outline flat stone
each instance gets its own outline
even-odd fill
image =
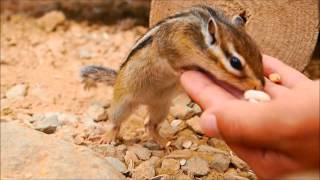
[[[116,180],[124,178],[122,174],[117,172],[105,159],[101,158],[94,152],[88,148],[82,146],[78,146],[59,139],[54,136],[50,136],[46,134],[22,126],[13,122],[8,123],[0,123],[1,127],[1,146],[0,144],[1,152],[6,152],[1,154],[1,178],[8,179],[26,179],[26,177],[33,179],[61,179],[62,176],[65,179],[77,179],[81,180],[90,179],[112,179]]]
[[[219,153],[227,155],[228,154],[227,152],[217,148],[211,147],[213,146],[205,145],[201,145],[198,147],[198,151],[201,152],[207,152],[213,154]]]
[[[185,120],[191,118],[194,114],[195,116],[195,113],[192,108],[191,108],[187,106],[177,104],[177,105],[172,106],[170,109],[170,114],[177,119]]]
[[[133,151],[137,156],[140,160],[147,160],[149,159],[151,155],[151,151],[148,149],[144,147],[139,144],[135,144],[135,145],[129,147],[128,150]]]
[[[127,173],[128,171],[128,170],[123,162],[122,163],[119,159],[112,157],[107,157],[104,159],[106,159],[108,163],[114,167],[117,171],[123,173]]]
[[[182,150],[176,150],[172,152],[168,155],[167,154],[166,158],[180,158],[189,159],[192,155],[192,151],[188,149],[184,149]]]
[[[185,93],[182,94],[173,99],[173,104],[176,105],[187,106],[191,101],[190,97]]]
[[[213,156],[213,159],[210,163],[210,168],[212,168],[218,171],[218,172],[222,172],[226,171],[229,167],[230,162],[230,158],[226,155],[224,154],[218,153]]]
[[[238,157],[234,155],[232,155],[231,158],[231,163],[237,167],[238,168],[242,170],[248,170],[249,168],[246,162],[241,159]]]
[[[16,85],[10,88],[6,93],[6,98],[11,99],[20,100],[24,98],[27,94],[28,86],[24,84],[19,84],[17,85]]]
[[[44,115],[34,115],[32,118],[33,124],[32,124],[35,130],[41,131],[48,134],[51,134],[55,132],[58,125],[58,116],[55,114],[46,114]]]
[[[197,133],[200,134],[204,134],[201,128],[200,123],[200,117],[196,116],[195,116],[191,118],[186,121],[187,125],[193,130]]]
[[[199,157],[192,157],[191,159],[187,160],[187,162],[185,166],[183,166],[183,170],[184,168],[190,174],[197,176],[203,176],[207,175],[210,169],[209,168],[208,162]]]
[[[133,151],[130,151],[128,150],[125,155],[124,158],[124,159],[127,165],[128,163],[128,166],[131,160],[134,164],[138,164],[140,161],[136,155]]]
[[[180,165],[179,161],[178,161],[174,159],[165,159],[162,161],[161,168],[174,170],[175,171],[179,170],[180,166]]]
[[[149,179],[155,176],[155,171],[153,163],[149,161],[142,162],[141,164],[134,169],[133,174],[133,179],[141,180],[144,179]]]

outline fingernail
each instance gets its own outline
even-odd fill
[[[200,125],[203,131],[207,136],[212,137],[219,137],[219,130],[217,124],[216,116],[212,114],[204,114],[201,116],[201,120]]]

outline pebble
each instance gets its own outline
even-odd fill
[[[195,131],[195,132],[199,134],[203,134],[203,131],[202,130],[199,121],[200,123],[200,117],[196,116],[192,117],[192,118],[187,120],[186,122],[189,127],[191,127],[191,129]]]
[[[150,150],[160,150],[161,148],[159,144],[153,141],[147,141],[143,143],[143,146],[149,149]]]
[[[96,122],[100,121],[104,121],[108,119],[108,115],[106,110],[104,106],[100,103],[94,103],[90,105],[87,111],[87,115],[91,118]]]
[[[178,104],[173,106],[170,108],[170,113],[174,118],[184,120],[191,118],[191,117],[196,114],[195,113],[192,108],[182,105]]]
[[[173,131],[173,134],[175,134],[180,131],[187,127],[185,122],[181,120],[173,120],[170,124]]]
[[[109,164],[113,166],[116,170],[122,173],[127,173],[128,171],[128,170],[123,162],[122,163],[119,159],[112,157],[107,157],[105,158]]]
[[[180,165],[183,166],[185,165],[187,161],[185,160],[187,159],[183,159],[179,161]]]
[[[198,104],[194,104],[192,107],[192,108],[194,111],[196,115],[200,115],[202,113],[202,109],[201,108]]]
[[[136,155],[133,151],[127,151],[124,157],[125,163],[129,166],[132,161],[133,165],[138,164],[140,161]]]
[[[180,158],[189,159],[192,155],[192,151],[188,149],[184,149],[182,150],[176,150],[172,152],[168,155],[167,154],[166,158]]]
[[[230,162],[230,158],[227,155],[218,153],[213,156],[213,160],[210,163],[210,168],[212,168],[218,171],[218,172],[222,172],[226,171],[229,167]]]
[[[27,94],[28,86],[24,84],[20,84],[16,85],[10,88],[6,93],[6,97],[9,99],[15,99],[20,100],[24,98]]]
[[[205,145],[201,145],[198,147],[198,151],[201,152],[207,152],[213,154],[214,154],[218,153],[227,155],[227,152],[224,151],[220,149],[212,147],[213,146]]]
[[[165,159],[162,161],[161,168],[168,169],[176,171],[180,169],[180,162],[174,159]]]
[[[151,151],[148,149],[144,147],[139,144],[135,144],[134,146],[131,146],[127,149],[134,152],[140,160],[147,160],[149,159],[151,155]]]
[[[52,31],[57,28],[56,27],[64,22],[66,18],[64,14],[62,12],[58,11],[52,11],[47,13],[38,20],[38,25],[44,29],[44,30],[48,32]]]
[[[173,99],[173,104],[176,105],[187,106],[191,101],[191,100],[188,95],[184,93],[185,94],[182,94]]]
[[[234,155],[232,155],[231,158],[231,163],[236,167],[242,170],[248,170],[249,168],[246,162],[241,159],[238,157]]]
[[[134,169],[133,174],[133,179],[141,180],[145,179],[149,179],[155,176],[156,173],[155,172],[154,165],[153,167],[153,162],[151,162],[150,160],[148,161],[143,162]]]
[[[182,145],[183,148],[188,149],[191,147],[192,143],[192,141],[188,140],[189,141],[184,141]]]
[[[31,119],[34,129],[41,131],[48,134],[51,134],[55,132],[58,125],[58,116],[55,114],[47,114],[45,115],[34,115]]]
[[[190,174],[197,176],[204,176],[208,174],[210,169],[209,170],[209,166],[208,162],[199,157],[192,157],[192,158],[188,160],[185,166],[183,166],[184,171],[185,170]]]

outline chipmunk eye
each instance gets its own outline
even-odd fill
[[[240,60],[236,57],[232,56],[230,59],[230,63],[233,68],[238,70],[242,70],[243,68],[243,67]]]

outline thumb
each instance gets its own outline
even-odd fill
[[[204,133],[210,136],[220,136],[228,143],[234,143],[236,144],[241,143],[245,143],[251,146],[259,146],[263,145],[272,144],[273,139],[273,135],[270,135],[270,132],[273,132],[275,127],[272,124],[272,113],[266,113],[265,110],[266,109],[264,103],[258,104],[248,103],[240,101],[234,101],[226,104],[218,108],[214,108],[208,109],[202,114],[200,124]]]

